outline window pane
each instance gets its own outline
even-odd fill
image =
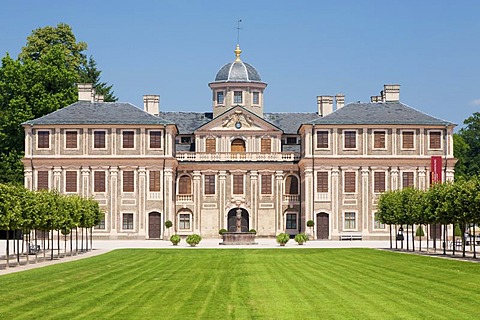
[[[261,191],[262,194],[272,194],[272,175],[266,174],[262,174],[261,177],[262,182]]]
[[[441,147],[441,132],[429,132],[429,148],[432,149],[440,149]]]
[[[133,230],[133,213],[124,213],[123,216],[123,229],[126,230]]]
[[[323,193],[327,193],[329,192],[328,183],[328,172],[326,171],[319,171],[321,172],[317,172],[317,192]]]
[[[402,184],[403,188],[413,187],[414,185],[414,172],[403,172],[402,175]]]
[[[344,131],[344,144],[345,148],[356,148],[356,131]]]
[[[244,181],[243,175],[233,175],[233,194],[243,194],[243,179]]]
[[[49,171],[38,171],[37,174],[37,190],[47,190],[49,189],[48,172]]]
[[[217,104],[223,104],[224,102],[224,92],[222,91],[217,91]]]
[[[179,229],[190,229],[190,214],[179,214]]]
[[[49,131],[38,131],[37,134],[37,148],[49,148]]]
[[[215,138],[207,138],[206,141],[206,152],[209,153],[215,153],[216,151],[216,142]]]
[[[264,153],[271,153],[271,139],[262,138],[261,141],[261,152]]]
[[[123,140],[123,148],[134,148],[134,132],[132,131],[124,131],[122,132]]]
[[[297,229],[297,214],[287,214],[286,217],[286,229]]]
[[[375,212],[374,217],[374,229],[385,229],[385,224],[381,223],[377,220],[377,215]]]
[[[374,148],[385,148],[385,132],[383,131],[374,131]]]
[[[191,180],[190,176],[184,175],[179,178],[179,194],[192,194],[191,189]]]
[[[317,131],[317,148],[328,148],[328,136],[329,132],[327,131]]]
[[[259,104],[259,92],[253,92],[253,104]]]
[[[211,194],[209,195],[215,194],[215,175],[205,175],[204,186],[205,194]]]
[[[161,131],[151,131],[149,132],[150,138],[150,148],[154,148],[158,149],[161,148]]]
[[[403,131],[402,134],[402,148],[407,149],[413,149],[414,147],[414,132],[412,131]]]
[[[344,221],[344,229],[356,229],[355,216],[355,212],[345,212]]]
[[[101,229],[101,230],[105,229],[105,215],[103,215],[100,219],[100,220],[96,226],[95,225],[95,229]]]
[[[123,174],[123,192],[134,192],[134,171],[124,171]]]
[[[234,91],[234,104],[239,104],[243,103],[242,91]]]
[[[105,171],[95,171],[94,174],[94,192],[105,192],[106,190],[105,175],[106,177]]]
[[[374,192],[376,193],[380,193],[385,191],[385,172],[374,172]]]
[[[66,143],[65,147],[68,148],[77,148],[77,131],[66,131],[65,135]]]
[[[65,191],[68,192],[77,192],[77,171],[66,171],[65,174]]]
[[[347,193],[355,193],[356,191],[356,173],[354,172],[345,172],[344,175],[344,192]]]
[[[94,134],[94,148],[105,148],[105,138],[106,134],[105,131],[95,131]]]
[[[149,191],[152,192],[160,192],[160,171],[150,171],[149,174]]]

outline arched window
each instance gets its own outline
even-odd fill
[[[298,182],[298,178],[295,176],[291,175],[287,177],[285,181],[285,194],[296,195],[299,193]]]
[[[232,141],[231,148],[231,152],[242,153],[240,152],[244,153],[246,151],[245,142],[244,140],[240,139],[236,139]]]
[[[190,176],[186,175],[182,175],[179,179],[179,187],[178,185],[179,194],[184,194],[182,195],[188,194],[192,194],[191,184],[191,180]]]

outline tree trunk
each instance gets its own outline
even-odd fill
[[[7,229],[6,232],[6,242],[7,240],[6,245],[6,269],[10,268],[9,267],[9,253],[10,255],[9,248],[9,229]]]
[[[392,249],[392,226],[393,225],[389,224],[389,235],[390,249]]]

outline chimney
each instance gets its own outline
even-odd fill
[[[104,95],[96,94],[95,93],[94,101],[97,102],[104,102]]]
[[[345,95],[343,94],[338,94],[335,96],[336,104],[336,110],[338,110],[342,108],[345,104]]]
[[[382,102],[383,100],[382,94],[383,92],[382,90],[381,95],[377,96],[371,96],[371,102],[374,103]]]
[[[77,84],[78,92],[78,101],[83,101],[94,102],[95,92],[91,83],[79,83]]]
[[[398,102],[400,99],[400,85],[396,84],[391,84],[393,85],[384,85],[384,90],[382,91],[383,101],[384,102]]]
[[[317,100],[318,114],[322,117],[324,117],[333,112],[333,96],[317,96]]]
[[[158,115],[159,113],[159,104],[160,96],[158,95],[144,95],[144,111],[145,111],[153,115]]]

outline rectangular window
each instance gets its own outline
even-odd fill
[[[105,148],[106,146],[106,132],[104,131],[94,131],[94,148]]]
[[[48,131],[38,131],[37,134],[37,148],[47,148],[47,150],[50,146],[49,145],[49,140],[50,132]]]
[[[94,171],[94,192],[106,192],[106,175],[105,171]]]
[[[49,188],[49,176],[48,171],[38,171],[37,174],[37,190],[48,190]]]
[[[297,137],[287,137],[286,140],[286,144],[289,145],[296,145],[297,143]]]
[[[78,147],[77,144],[77,131],[66,131],[65,134],[65,148],[69,149],[70,148],[75,149]]]
[[[236,104],[242,104],[243,102],[243,98],[242,91],[234,91],[234,98],[233,103]]]
[[[328,149],[329,136],[329,132],[327,131],[317,131],[317,148],[326,149]]]
[[[356,221],[355,217],[356,213],[354,212],[345,212],[344,217],[344,228],[345,230],[352,229],[350,230],[356,229]]]
[[[190,228],[190,214],[179,214],[179,229],[184,230],[189,230]]]
[[[134,192],[134,171],[123,171],[123,192]]]
[[[377,149],[383,149],[386,147],[385,140],[386,135],[385,131],[374,131],[374,148]]]
[[[355,149],[356,147],[356,136],[357,132],[355,131],[344,131],[344,148],[347,149]]]
[[[205,175],[204,178],[204,191],[206,195],[212,195],[216,193],[215,179],[215,175]]]
[[[252,100],[253,104],[257,104],[258,106],[259,102],[259,92],[253,92],[253,95]]]
[[[437,131],[430,131],[429,134],[429,149],[441,149],[441,132]]]
[[[266,138],[262,138],[261,141],[261,153],[271,153],[271,139]]]
[[[124,148],[134,148],[134,131],[123,131],[122,133],[122,137],[123,141],[122,146]]]
[[[328,172],[326,171],[320,171],[318,172],[317,173],[317,192],[322,193],[328,193],[329,191],[328,176]]]
[[[161,147],[161,142],[162,132],[160,131],[149,131],[149,143],[150,141],[149,147],[152,149],[160,149]]]
[[[414,185],[414,172],[403,172],[402,175],[402,187],[404,188],[413,187]]]
[[[222,91],[217,91],[216,93],[217,97],[216,95],[217,104],[224,104],[224,92]]]
[[[402,131],[402,148],[405,149],[413,149],[414,147],[414,132],[412,131]]]
[[[243,194],[243,183],[244,179],[243,175],[233,175],[233,194]]]
[[[355,193],[356,191],[356,172],[344,172],[344,193]]]
[[[214,138],[207,138],[206,141],[206,152],[209,153],[216,153],[216,139]]]
[[[122,223],[123,230],[133,230],[134,228],[133,213],[123,213],[123,225]]]
[[[105,215],[103,215],[100,219],[100,220],[96,226],[95,225],[95,229],[105,230],[103,229],[107,228],[105,226]]]
[[[386,187],[385,186],[385,172],[374,172],[374,193],[380,193],[385,192]]]
[[[272,175],[268,174],[262,174],[261,177],[261,184],[262,182],[261,189],[261,193],[264,194],[272,194]]]
[[[65,192],[77,192],[77,171],[66,171],[65,174]]]
[[[385,224],[381,223],[377,220],[377,216],[375,212],[374,214],[374,229],[385,229]]]
[[[149,191],[152,192],[160,192],[160,171],[150,171],[149,174]]]
[[[286,214],[286,229],[297,229],[297,214]]]

